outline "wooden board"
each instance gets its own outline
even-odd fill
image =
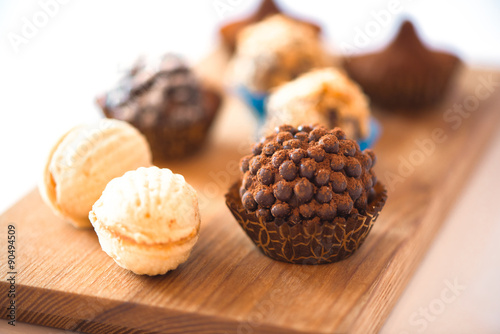
[[[2,274],[6,273],[7,224],[15,224],[17,240],[17,321],[91,333],[234,333],[276,333],[285,331],[292,333],[368,333],[377,331],[382,325],[433,239],[450,208],[498,125],[500,118],[500,95],[495,92],[467,117],[458,129],[452,129],[443,119],[443,113],[455,103],[462,103],[467,96],[473,96],[481,76],[488,78],[488,72],[466,71],[456,89],[442,105],[429,115],[412,119],[376,112],[384,127],[383,136],[375,149],[378,156],[377,171],[380,180],[387,182],[387,173],[396,176],[402,159],[415,161],[414,170],[403,170],[404,176],[393,186],[389,185],[389,200],[364,245],[350,258],[340,263],[317,266],[300,266],[273,261],[261,254],[246,236],[225,206],[223,195],[231,183],[238,177],[237,161],[247,151],[255,123],[239,101],[229,97],[213,132],[213,137],[203,153],[184,161],[162,165],[182,174],[200,192],[202,215],[201,236],[189,260],[178,269],[163,276],[153,277],[137,276],[119,267],[101,250],[95,232],[77,230],[52,214],[34,190],[0,217],[0,254]],[[415,141],[429,140],[434,129],[442,129],[448,138],[427,155],[416,153],[423,150]],[[0,284],[0,317],[7,318],[7,291],[9,287],[3,275]],[[496,81],[500,78],[498,73],[492,72]]]

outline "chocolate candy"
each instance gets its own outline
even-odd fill
[[[271,142],[272,143],[268,143],[264,146],[263,151],[267,156],[271,156],[278,150],[280,146],[279,143]]]
[[[275,186],[274,190],[274,194],[277,199],[281,201],[286,202],[290,200],[293,194],[293,190],[292,186],[288,183],[284,181],[279,181]]]
[[[256,216],[264,220],[265,221],[270,221],[274,218],[273,217],[270,210],[266,209],[258,209],[256,212]]]
[[[307,152],[305,150],[301,149],[295,149],[289,154],[290,158],[295,164],[299,164],[303,158],[304,158],[307,156]]]
[[[252,152],[254,155],[258,155],[262,152],[263,144],[264,143],[256,143],[252,148]]]
[[[346,215],[350,213],[353,208],[354,203],[353,202],[349,195],[345,194],[340,195],[336,194],[336,198],[337,208],[338,213],[342,215]]]
[[[289,204],[285,203],[281,204],[276,204],[272,207],[271,212],[272,215],[276,218],[286,218],[290,213],[290,208]]]
[[[273,167],[278,168],[283,162],[286,158],[287,153],[286,152],[282,150],[282,151],[275,152],[272,157],[271,162]]]
[[[257,208],[257,203],[254,198],[252,194],[250,192],[246,192],[243,196],[242,198],[242,202],[245,208],[249,211],[255,211]]]
[[[315,178],[314,180],[316,185],[319,187],[326,185],[329,181],[331,172],[330,171],[329,169],[320,169],[316,174]]]
[[[301,162],[300,167],[300,176],[305,177],[309,179],[311,179],[314,177],[316,169],[316,163],[311,159],[306,159]]]
[[[326,153],[337,153],[339,149],[339,142],[337,138],[333,135],[325,135],[320,139],[319,143]]]
[[[301,216],[307,219],[313,218],[313,217],[315,214],[315,210],[313,205],[306,204],[299,206],[299,211]]]
[[[346,175],[353,177],[358,178],[361,176],[362,171],[362,167],[360,162],[355,158],[350,157],[346,159],[346,164],[344,170],[345,168]]]
[[[341,140],[339,144],[341,153],[345,155],[346,156],[353,157],[356,153],[356,143],[352,141],[348,140]]]
[[[312,141],[318,141],[321,137],[325,135],[327,131],[325,128],[321,127],[316,127],[318,128],[314,128],[309,134],[309,140]]]
[[[371,150],[361,152],[358,145],[352,140],[346,139],[343,131],[338,128],[330,130],[320,126],[303,126],[295,128],[285,124],[276,129],[275,134],[267,137],[254,146],[253,154],[243,158],[240,163],[240,168],[244,174],[241,189],[243,205],[248,212],[253,212],[261,219],[267,222],[274,221],[278,224],[288,223],[292,226],[300,223],[313,224],[323,221],[345,221],[350,216],[365,212],[368,200],[374,196],[374,186],[376,179],[372,169],[376,157]]]
[[[261,158],[260,156],[257,156],[253,158],[250,163],[250,169],[251,173],[255,175],[259,170],[262,167]]]
[[[248,155],[240,160],[240,170],[244,173],[249,170],[249,164],[250,158]]]
[[[274,178],[274,174],[272,170],[272,169],[263,167],[265,168],[261,168],[258,172],[258,181],[265,185],[269,185],[273,182]]]
[[[319,146],[313,146],[315,147],[310,147],[307,151],[308,156],[313,159],[317,162],[321,162],[324,160],[325,156],[325,151]]]
[[[259,191],[255,194],[255,199],[259,206],[260,206],[264,208],[268,208],[272,206],[272,205],[275,201],[275,199],[272,193],[269,189],[263,189]]]
[[[290,181],[294,180],[296,176],[298,171],[296,166],[295,165],[292,161],[284,161],[279,168],[279,173],[285,180]]]
[[[332,156],[330,162],[330,166],[333,171],[341,171],[344,167],[344,163],[345,159],[341,156],[337,155],[333,155],[335,156]]]
[[[245,190],[248,190],[252,185],[254,178],[251,177],[251,175],[245,175],[245,177],[243,179],[242,185]]]
[[[216,91],[207,87],[200,82],[182,59],[175,55],[167,54],[160,59],[147,62],[140,60],[133,67],[120,81],[116,87],[96,99],[106,117],[113,118],[129,122],[145,135],[152,149],[154,158],[166,159],[179,158],[194,152],[200,148],[217,113],[221,100],[220,94]]]
[[[347,181],[346,177],[343,173],[339,172],[335,172],[331,174],[331,185],[333,190],[337,193],[342,193],[346,190],[347,186]]]
[[[282,131],[284,132],[279,132],[276,138],[276,141],[281,144],[282,144],[286,141],[293,139],[294,136],[289,132]]]
[[[325,203],[321,205],[320,205],[317,211],[318,216],[323,220],[333,220],[336,216],[336,207],[334,203]]]
[[[296,197],[299,201],[303,203],[307,202],[311,200],[314,194],[314,189],[312,183],[306,179],[300,179],[294,187],[294,193]]]
[[[421,111],[432,111],[436,108],[427,108],[442,100],[450,86],[460,66],[461,62],[458,57],[450,53],[430,49],[422,43],[412,23],[406,20],[401,26],[399,32],[393,41],[383,50],[377,52],[346,58],[344,66],[350,77],[361,85],[364,91],[373,103],[395,112],[402,113],[417,114]]]
[[[323,186],[316,192],[316,200],[320,203],[327,203],[331,201],[333,197],[333,192],[331,188]]]

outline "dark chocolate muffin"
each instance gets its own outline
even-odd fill
[[[385,202],[386,194],[384,187],[377,180],[372,168],[376,160],[374,153],[370,150],[360,151],[358,143],[345,137],[345,133],[339,128],[329,130],[321,126],[300,126],[296,128],[286,125],[277,128],[276,133],[265,138],[253,146],[253,154],[243,158],[240,165],[243,176],[242,182],[232,188],[226,198],[229,207],[246,232],[263,252],[272,258],[288,262],[312,264],[334,262],[348,257],[360,246]]]
[[[350,76],[361,85],[364,91],[370,98],[373,103],[385,108],[404,112],[418,110],[435,104],[442,100],[460,63],[457,57],[448,53],[428,49],[420,40],[411,22],[405,21],[402,25],[398,34],[392,43],[385,49],[380,52],[347,58],[344,66]]]
[[[96,100],[107,117],[127,121],[136,127],[145,135],[149,142],[155,159],[165,159],[178,158],[194,152],[202,145],[219,108],[221,100],[220,94],[214,90],[203,86],[198,80],[194,74],[179,57],[170,54],[163,57],[159,62],[146,64],[142,61],[138,62],[120,82],[119,86]]]

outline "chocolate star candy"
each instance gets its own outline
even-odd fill
[[[419,38],[412,23],[406,20],[402,25],[397,36],[391,44],[380,52],[360,56],[356,56],[346,59],[344,66],[350,76],[361,85],[364,91],[371,99],[373,103],[385,108],[400,111],[416,110],[430,106],[437,103],[442,99],[452,80],[453,75],[459,66],[460,62],[459,58],[449,53],[431,50],[424,45]]]

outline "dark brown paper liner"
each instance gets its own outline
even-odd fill
[[[455,73],[460,64],[459,59],[450,55],[442,54],[442,57],[447,57],[449,60],[449,65],[445,68],[441,68],[439,72],[433,72],[423,71],[416,73],[413,69],[409,68],[406,70],[390,71],[382,75],[367,79],[367,73],[356,69],[357,63],[363,61],[365,56],[361,56],[345,62],[344,66],[351,77],[361,85],[364,91],[370,98],[372,102],[382,107],[403,113],[413,113],[420,112],[421,108],[432,106],[440,102],[444,97],[450,86]]]
[[[203,103],[203,107],[206,113],[205,117],[199,120],[183,126],[155,126],[151,128],[146,128],[139,129],[145,136],[150,144],[152,151],[154,160],[168,160],[181,158],[192,154],[198,151],[206,141],[207,136],[211,126],[218,112],[221,102],[221,96],[217,91],[211,88],[202,87]]]
[[[171,127],[156,128],[140,129],[150,144],[154,159],[157,160],[165,160],[176,159],[184,157],[194,153],[200,149],[203,145],[206,137],[213,121],[214,117],[203,119],[197,122],[189,124],[188,126],[175,128]]]
[[[203,107],[206,113],[204,117],[192,122],[188,124],[154,124],[149,127],[145,127],[136,119],[120,119],[130,123],[138,129],[146,138],[151,148],[154,160],[168,160],[181,158],[192,154],[199,150],[203,145],[213,122],[219,110],[222,101],[221,94],[216,90],[210,87],[202,87],[203,101]],[[104,115],[109,118],[115,118],[114,113],[106,108],[104,98],[98,98],[97,102],[103,111]]]
[[[297,264],[322,264],[340,261],[350,256],[361,246],[377,218],[387,199],[387,193],[383,185],[379,182],[375,185],[376,197],[369,205],[365,216],[360,215],[356,218],[352,217],[348,218],[345,224],[338,224],[331,222],[320,224],[299,224],[292,226],[285,224],[279,225],[274,222],[263,222],[253,213],[248,213],[241,203],[239,192],[241,181],[234,183],[226,195],[226,204],[240,225],[257,247],[266,255],[275,260]]]

